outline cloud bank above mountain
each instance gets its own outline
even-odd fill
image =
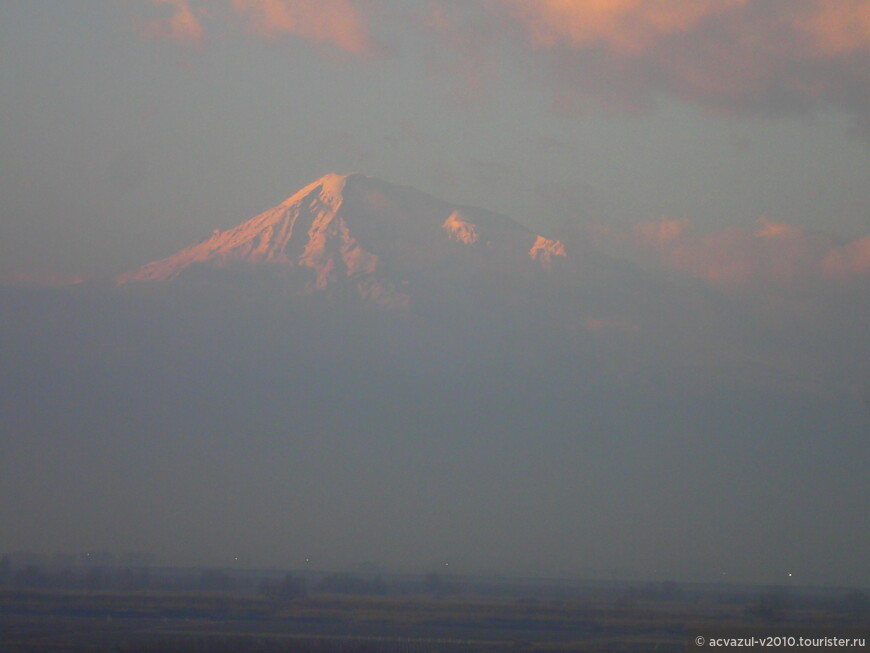
[[[169,17],[149,23],[148,33],[191,42],[202,42],[209,21],[226,23],[267,39],[290,35],[364,57],[382,50],[371,33],[373,25],[391,33],[410,22],[441,46],[448,69],[459,77],[459,98],[479,97],[495,74],[495,48],[505,46],[533,56],[549,77],[558,108],[587,110],[590,100],[631,112],[648,110],[663,96],[685,101],[722,116],[803,114],[832,107],[851,115],[865,137],[870,123],[870,7],[861,0],[705,0],[681,3],[655,0],[473,0],[460,6],[440,0],[400,7],[350,0],[150,0],[171,10]]]

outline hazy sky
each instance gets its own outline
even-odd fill
[[[313,552],[321,569],[370,560],[389,568],[424,570],[450,556],[459,570],[607,576],[610,569],[632,578],[781,582],[796,568],[803,582],[846,585],[870,583],[867,461],[870,456],[870,2],[862,0],[2,0],[0,18],[0,391],[0,548],[152,550],[164,560],[227,565],[241,551],[252,564],[301,566]],[[581,292],[549,313],[552,341],[536,341],[535,314],[522,327],[450,306],[416,331],[388,322],[314,321],[268,301],[266,316],[244,298],[159,296],[98,285],[28,292],[5,283],[115,276],[258,214],[328,172],[356,172],[504,214],[580,249]],[[630,258],[640,268],[589,255],[595,247]]]
[[[172,252],[216,228],[226,228],[273,205],[327,171],[356,171],[415,187],[448,199],[500,211],[547,233],[584,221],[616,225],[664,219],[690,221],[701,234],[729,229],[755,230],[759,217],[853,239],[870,232],[870,8],[860,0],[709,0],[687,3],[645,1],[391,0],[67,0],[58,2],[6,1],[0,9],[1,96],[0,129],[0,275],[109,275]]]

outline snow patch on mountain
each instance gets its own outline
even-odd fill
[[[539,262],[545,267],[549,269],[552,265],[553,257],[567,257],[566,251],[562,242],[558,240],[553,240],[539,235],[529,252],[531,258]]]
[[[465,244],[474,244],[479,240],[479,236],[476,226],[467,220],[459,210],[455,210],[448,218],[442,226],[447,232],[450,238]]]

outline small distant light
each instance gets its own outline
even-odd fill
[[[792,573],[788,573],[788,576],[791,577],[794,575]]]

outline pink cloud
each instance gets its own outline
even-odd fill
[[[200,18],[204,15],[233,24],[232,15],[241,18],[241,27],[251,33],[264,38],[275,39],[284,36],[297,36],[311,42],[327,44],[358,56],[369,55],[377,51],[377,47],[370,35],[367,16],[359,4],[353,0],[150,0],[153,4],[170,6],[173,14],[166,19],[151,21],[146,28],[146,33],[151,36],[189,42],[200,42],[204,37],[205,29]]]
[[[541,53],[554,74],[558,95],[566,104],[594,97],[634,109],[650,105],[659,93],[671,95],[723,114],[750,113],[797,113],[833,103],[866,120],[870,107],[866,90],[870,84],[870,3],[862,0],[694,0],[685,3],[670,0],[490,0],[488,7],[518,29],[516,33],[531,51]]]
[[[287,35],[298,35],[310,41],[334,45],[345,51],[359,55],[372,54],[377,49],[369,34],[366,16],[351,0],[233,0],[234,9],[247,19],[251,28],[260,35],[271,38]]]
[[[742,4],[738,1],[696,0],[689,2],[622,0],[498,0],[495,4],[500,5],[514,16],[527,24],[530,43],[535,47],[548,48],[562,44],[572,47],[584,47],[602,44],[618,52],[636,54],[645,51],[662,36],[687,31],[708,15],[729,5]]]
[[[151,0],[156,4],[169,6],[172,10],[172,15],[165,19],[152,21],[147,24],[145,30],[147,35],[155,37],[172,39],[178,41],[198,43],[202,39],[203,33],[203,28],[187,0]]]
[[[640,223],[618,237],[643,251],[652,251],[662,265],[720,285],[737,286],[751,282],[787,283],[801,279],[822,278],[833,280],[847,280],[870,274],[870,235],[839,246],[827,235],[808,232],[797,226],[761,218],[755,230],[728,229],[705,234],[697,234],[686,221],[664,220]]]

